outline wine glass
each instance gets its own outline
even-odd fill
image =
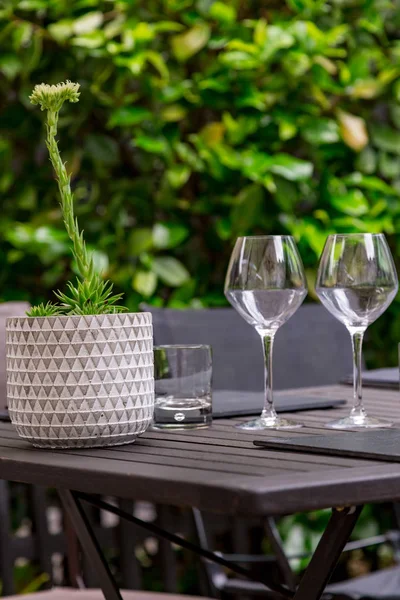
[[[303,301],[307,293],[306,282],[302,262],[294,240],[291,236],[270,236],[242,237],[238,238],[232,253],[225,281],[225,294],[229,302],[246,321],[255,328],[261,337],[265,360],[265,396],[264,407],[259,418],[241,424],[237,427],[246,430],[279,429],[289,429],[301,427],[299,423],[279,417],[275,410],[273,400],[272,365],[272,353],[274,337],[278,328],[294,314]]]
[[[367,415],[362,403],[362,381],[361,372],[363,336],[367,327],[385,311],[396,295],[398,288],[398,280],[396,270],[390,250],[383,234],[338,234],[328,236],[321,256],[316,285],[316,291],[321,301],[331,314],[344,324],[351,335],[353,355],[354,404],[349,417],[328,423],[327,427],[338,429],[391,427],[392,423]]]

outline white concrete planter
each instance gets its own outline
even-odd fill
[[[33,318],[25,317],[15,317],[7,319],[7,392],[10,417],[20,436],[39,448],[72,448],[119,445],[132,442],[147,429],[152,420],[154,408],[153,346],[151,313],[130,313],[108,315]]]

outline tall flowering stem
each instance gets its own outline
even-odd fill
[[[42,111],[47,111],[47,136],[46,143],[58,185],[63,219],[68,235],[72,242],[73,255],[76,261],[80,278],[75,286],[69,281],[67,294],[57,292],[56,296],[61,302],[60,306],[51,303],[32,308],[28,316],[50,316],[56,314],[96,314],[122,312],[125,308],[116,304],[122,296],[112,294],[112,283],[103,281],[95,269],[93,259],[88,251],[81,231],[74,213],[74,200],[70,183],[70,177],[61,158],[57,140],[58,115],[65,101],[74,103],[79,101],[79,84],[67,81],[56,85],[39,84],[35,87],[30,98],[31,103],[39,105]]]
[[[47,110],[47,138],[46,143],[60,192],[60,202],[65,226],[68,234],[73,244],[73,252],[80,276],[84,279],[91,279],[94,274],[93,260],[88,253],[82,234],[79,230],[78,224],[74,214],[74,201],[70,183],[70,179],[65,166],[61,158],[56,137],[57,133],[59,111],[65,101],[78,102],[79,98],[79,84],[68,81],[65,83],[54,85],[40,84],[35,87],[30,98],[31,104],[39,104],[42,110]]]

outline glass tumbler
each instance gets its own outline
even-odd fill
[[[155,408],[153,428],[158,429],[194,429],[208,427],[212,421],[212,360],[211,347],[206,345],[164,345],[154,347],[155,385]]]

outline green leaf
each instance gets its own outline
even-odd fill
[[[200,51],[207,43],[210,36],[210,27],[205,23],[199,23],[184,33],[176,35],[171,38],[172,51],[176,59],[180,62],[185,62]]]
[[[382,150],[396,154],[400,154],[400,132],[397,131],[385,125],[371,125],[371,131],[372,141],[375,146]]]
[[[145,108],[136,106],[137,107],[121,107],[116,109],[112,111],[111,116],[108,122],[108,127],[113,128],[111,127],[119,126],[124,127],[138,124],[147,119],[151,119],[153,115],[151,111]]]
[[[301,132],[304,138],[310,143],[314,145],[337,143],[340,139],[338,124],[333,119],[323,118],[317,118],[309,121],[301,128]]]
[[[304,76],[305,73],[311,69],[312,62],[309,56],[302,52],[293,50],[286,53],[282,60],[282,64],[285,70],[292,76],[298,78]]]
[[[170,249],[179,246],[187,237],[189,233],[188,228],[184,225],[169,223],[156,223],[153,228],[153,244],[156,249]]]
[[[266,41],[264,47],[262,51],[261,57],[263,61],[268,60],[274,57],[279,50],[289,48],[294,45],[295,39],[287,30],[279,26],[272,25],[268,25],[267,30],[267,34]]]
[[[204,126],[201,130],[199,135],[204,143],[208,146],[212,146],[222,141],[224,135],[225,129],[223,123],[219,122],[211,122]]]
[[[342,182],[346,185],[351,186],[355,186],[366,189],[383,193],[387,195],[391,195],[398,196],[398,192],[392,187],[387,184],[382,180],[377,177],[367,176],[363,175],[359,172],[355,172],[342,179]]]
[[[311,177],[313,172],[313,165],[311,162],[296,158],[286,154],[277,154],[272,157],[271,156],[269,169],[271,172],[281,176],[291,181],[298,181],[305,180]]]
[[[169,76],[169,71],[167,66],[161,54],[151,50],[148,50],[145,55],[147,62],[153,65],[153,66],[158,72],[161,78],[168,80]]]
[[[66,233],[50,226],[44,225],[36,228],[29,224],[16,223],[13,227],[4,233],[4,238],[17,249],[21,249],[30,254],[36,254],[44,264],[48,264],[68,251],[68,246],[66,242]]]
[[[37,201],[37,190],[33,185],[25,184],[20,193],[15,197],[17,208],[24,210],[28,210],[32,211],[35,209]]]
[[[153,27],[155,32],[175,32],[180,31],[185,27],[180,23],[172,21],[159,21],[155,23],[154,22]]]
[[[174,104],[167,106],[162,110],[161,115],[162,119],[167,122],[175,122],[180,121],[185,118],[187,114],[187,110],[182,106],[178,104]]]
[[[265,153],[248,150],[239,155],[237,161],[238,165],[245,176],[249,178],[259,178],[270,170],[271,165],[274,161],[275,158]]]
[[[355,165],[358,170],[366,174],[371,174],[375,172],[377,167],[377,158],[376,153],[369,145],[360,152],[356,158]]]
[[[115,64],[119,66],[126,67],[132,74],[136,76],[140,75],[143,71],[147,60],[146,56],[146,52],[138,52],[137,54],[128,57],[124,56],[117,56],[115,59]],[[110,43],[106,48],[110,49]]]
[[[153,26],[147,22],[143,21],[136,24],[132,30],[132,35],[134,40],[138,43],[143,43],[148,42],[153,40],[155,36],[155,32]]]
[[[400,173],[400,157],[391,155],[385,152],[381,151],[379,154],[379,162],[378,160],[380,174],[385,177],[392,179],[398,177]]]
[[[48,3],[43,0],[20,0],[18,4],[18,9],[22,11],[24,11],[45,10],[47,4]]]
[[[258,118],[249,116],[241,115],[236,119],[228,112],[224,112],[222,120],[230,143],[234,145],[239,144],[245,140],[250,135],[256,132],[260,125],[260,122]]]
[[[366,80],[357,80],[349,89],[349,94],[352,98],[359,99],[359,98],[366,99],[370,99],[374,98],[382,93],[383,89],[383,85],[379,81],[372,79]]]
[[[181,308],[190,305],[195,295],[196,289],[196,282],[193,278],[187,281],[187,282],[177,289],[173,290],[169,297],[168,306],[171,307]]]
[[[133,140],[136,146],[150,153],[157,154],[167,154],[169,150],[169,146],[167,141],[165,138],[157,137],[159,138],[143,135],[137,135]]]
[[[219,57],[220,62],[227,66],[237,70],[242,70],[255,69],[259,67],[261,62],[260,57],[255,57],[243,51],[235,50],[233,51],[229,51],[222,54]]]
[[[13,43],[14,48],[17,52],[21,49],[26,47],[30,45],[32,39],[32,35],[34,31],[33,24],[26,22],[22,21],[18,24],[18,28],[14,28]]]
[[[343,213],[355,217],[359,217],[368,213],[369,209],[369,205],[367,199],[361,191],[357,189],[354,189],[342,195],[338,196],[332,196],[331,201],[332,205],[338,210]]]
[[[62,19],[62,20],[49,24],[48,28],[47,28],[50,35],[55,40],[60,43],[64,42],[73,35],[74,31],[73,27],[74,21],[71,19]]]
[[[153,244],[153,239],[152,230],[149,228],[139,228],[132,231],[129,239],[128,246],[130,253],[136,256],[152,248]]]
[[[400,129],[400,105],[398,104],[393,103],[390,107],[390,113],[392,120],[394,124],[397,129]]]
[[[231,216],[232,231],[237,235],[245,234],[256,225],[258,225],[263,207],[264,197],[264,192],[261,186],[254,184],[244,187],[235,198],[235,205],[232,209]]]
[[[190,176],[191,172],[190,168],[183,164],[175,164],[166,171],[166,176],[169,183],[172,187],[176,189],[180,189],[188,180]]]
[[[213,2],[209,11],[209,16],[214,19],[222,23],[233,23],[236,19],[236,11],[235,7],[219,1],[215,1],[217,2]]]
[[[218,217],[215,223],[215,230],[217,234],[222,240],[226,241],[230,239],[232,235],[232,226],[230,218]]]
[[[178,287],[180,286],[190,279],[190,275],[185,266],[175,258],[170,256],[163,257],[155,257],[152,262],[151,267],[153,272],[166,284],[172,287]]]
[[[90,252],[91,257],[92,257],[95,270],[98,274],[104,275],[108,271],[109,267],[109,259],[108,255],[104,252],[100,250],[96,249],[91,249]]]
[[[176,152],[179,158],[189,166],[193,171],[200,172],[204,170],[204,165],[202,160],[195,151],[190,145],[182,142],[178,142],[175,147]]]
[[[294,22],[290,27],[290,31],[296,38],[301,48],[306,52],[310,54],[323,50],[327,46],[326,42],[325,33],[317,27],[315,23],[311,21],[303,21],[299,20]]]
[[[284,141],[288,140],[292,138],[296,135],[297,131],[297,127],[295,123],[290,119],[280,118],[278,126],[279,126],[279,138]]]
[[[287,180],[278,176],[274,178],[275,188],[275,196],[278,206],[283,210],[288,213],[292,213],[294,211],[299,199],[298,194],[297,185]]]
[[[262,47],[266,44],[268,36],[267,30],[268,26],[266,19],[260,19],[256,22],[254,30],[253,40],[256,45]]]
[[[132,286],[134,290],[146,297],[149,297],[153,295],[156,289],[158,280],[157,276],[154,272],[150,271],[138,270],[135,275],[132,282]]]
[[[83,35],[91,33],[95,31],[102,25],[104,17],[102,12],[97,11],[90,12],[75,20],[72,25],[73,32],[77,35]]]
[[[12,80],[16,77],[23,68],[23,64],[20,59],[16,56],[11,54],[4,54],[1,56],[0,54],[0,73],[3,73],[7,79]]]
[[[96,49],[101,47],[104,45],[105,39],[104,33],[101,31],[95,31],[81,36],[73,37],[70,43],[75,46],[90,49]]]

